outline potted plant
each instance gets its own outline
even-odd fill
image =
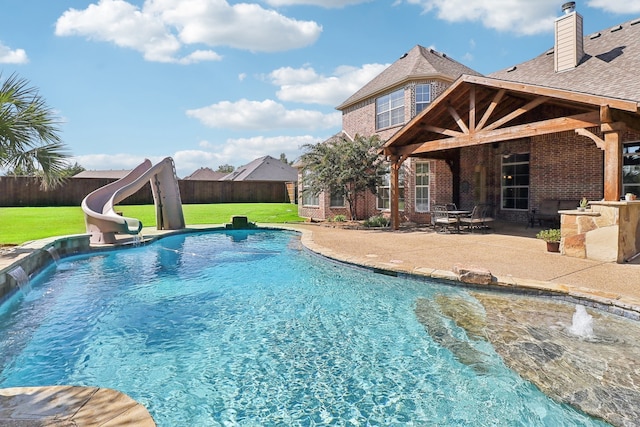
[[[547,244],[547,251],[552,252],[559,252],[559,248],[561,237],[561,233],[560,229],[548,229],[546,230],[542,230],[537,233],[536,238],[544,240]]]
[[[578,208],[579,211],[585,211],[586,207],[587,209],[588,201],[586,197],[584,197],[580,200]]]

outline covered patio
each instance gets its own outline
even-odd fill
[[[623,191],[623,143],[640,140],[640,118],[638,102],[492,78],[466,75],[460,78],[429,106],[388,140],[382,151],[390,162],[391,218],[392,228],[397,230],[400,224],[399,207],[399,173],[402,163],[410,157],[444,160],[451,171],[450,201],[469,208],[478,203],[493,203],[499,218],[514,221],[525,221],[529,211],[546,198],[579,200],[583,197],[589,198],[591,209],[586,214],[570,211],[562,211],[563,254],[589,259],[592,254],[599,260],[625,262],[640,253],[640,202],[621,202]],[[527,174],[521,181],[505,173],[507,162],[526,164]]]

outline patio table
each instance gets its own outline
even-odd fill
[[[471,214],[471,211],[465,210],[448,210],[447,213],[448,213],[450,217],[452,217],[456,218],[456,231],[458,232],[462,231],[460,229],[460,218],[464,216],[467,216]]]

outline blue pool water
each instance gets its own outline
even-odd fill
[[[550,399],[506,367],[488,344],[469,340],[469,345],[476,347],[488,369],[479,371],[463,364],[430,337],[414,312],[417,298],[433,298],[439,294],[465,294],[466,290],[428,282],[391,277],[326,261],[302,249],[296,233],[254,230],[215,232],[168,237],[147,246],[63,260],[32,279],[32,291],[24,297],[18,292],[0,307],[0,387],[56,385],[66,384],[96,386],[121,390],[147,407],[159,426],[275,425],[484,426],[590,426],[603,424]],[[464,340],[464,332],[451,323],[451,333]]]

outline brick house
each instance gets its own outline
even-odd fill
[[[387,140],[414,117],[428,106],[462,75],[481,75],[475,71],[434,50],[417,45],[336,108],[342,112],[343,130],[336,136],[352,139],[355,135],[370,136],[376,134],[383,140]],[[451,173],[445,162],[435,159],[411,159],[403,166],[404,178],[402,210],[404,219],[419,222],[429,221],[429,211],[434,198],[445,202],[451,199],[450,189]],[[301,174],[298,180],[299,216],[320,220],[329,219],[337,215],[349,215],[343,197],[323,193],[311,195],[304,191],[304,183]],[[360,217],[368,217],[383,213],[388,215],[390,206],[390,192],[388,183],[379,188],[377,196],[367,192],[364,198],[359,199],[362,206],[356,207]]]
[[[383,151],[391,163],[391,181],[392,192],[405,162],[417,158],[445,160],[451,171],[451,200],[466,209],[483,202],[493,204],[498,218],[525,223],[533,210],[545,200],[580,200],[583,196],[590,200],[591,210],[587,213],[562,210],[562,250],[564,254],[608,261],[625,262],[640,255],[640,202],[620,202],[625,193],[640,194],[640,18],[584,37],[582,33],[582,17],[575,10],[575,2],[563,4],[564,15],[555,20],[555,47],[530,60],[488,76],[462,75],[437,99],[387,140]],[[401,202],[392,198],[390,211],[394,228],[402,221]]]

